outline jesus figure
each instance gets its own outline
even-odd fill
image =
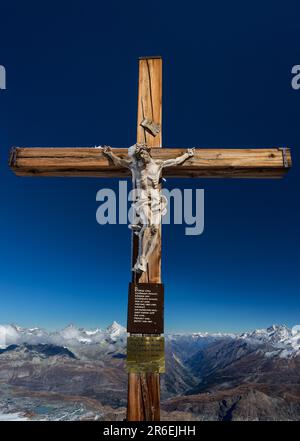
[[[175,166],[183,163],[185,160],[194,155],[194,149],[187,149],[186,153],[174,159],[162,160],[154,160],[151,155],[151,149],[145,144],[138,143],[128,148],[128,155],[129,159],[120,158],[114,154],[112,148],[107,146],[102,147],[103,153],[109,157],[117,167],[125,167],[131,170],[133,186],[135,193],[135,197],[133,205],[134,210],[137,221],[129,226],[139,238],[139,250],[137,260],[132,270],[137,273],[141,273],[147,271],[147,266],[150,257],[156,246],[162,216],[166,213],[167,200],[161,193],[160,188],[160,184],[163,168],[168,167]]]

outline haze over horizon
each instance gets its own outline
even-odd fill
[[[65,330],[69,328],[73,328],[77,330],[82,330],[90,332],[95,331],[100,331],[105,332],[110,329],[115,327],[125,332],[127,326],[114,320],[108,324],[95,326],[80,326],[75,323],[69,323],[59,327],[31,326],[22,326],[22,324],[16,323],[0,323],[0,330],[6,326],[12,326],[18,329],[22,330],[27,331],[43,330],[50,333]],[[300,329],[300,325],[296,324],[289,326],[283,323],[273,323],[263,328],[259,328],[243,329],[238,331],[222,330],[217,330],[217,329],[208,331],[205,329],[199,329],[184,331],[178,331],[174,330],[164,333],[167,334],[210,334],[234,334],[239,335],[245,332],[248,332],[264,330],[275,328],[285,327],[292,330],[298,328],[296,329]]]
[[[30,327],[23,327],[16,323],[8,324],[0,323],[0,340],[2,341],[5,334],[12,337],[18,333],[26,335],[35,335],[40,337],[44,335],[45,333],[50,335],[58,333],[62,333],[66,339],[71,338],[76,338],[80,337],[81,332],[89,336],[97,335],[99,333],[110,333],[114,335],[119,336],[127,333],[126,327],[119,323],[113,320],[109,325],[105,326],[90,327],[78,326],[76,324],[72,323],[62,327],[53,329],[38,326]],[[300,332],[300,325],[296,325],[289,327],[284,324],[272,324],[266,328],[250,329],[240,332],[210,331],[202,330],[197,330],[189,332],[182,332],[182,333],[174,331],[165,333],[167,335],[185,334],[187,335],[191,334],[206,335],[221,334],[225,335],[227,334],[239,336],[245,333],[249,333],[254,332],[258,333],[273,332],[280,332],[283,330],[287,330],[293,334],[298,335]]]

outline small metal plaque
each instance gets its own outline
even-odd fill
[[[128,311],[128,315],[127,332],[135,334],[160,334],[164,333],[164,322],[163,318],[164,306],[164,289],[163,284],[147,283],[137,283],[139,284],[130,283],[129,286]]]
[[[153,336],[149,337],[129,336],[127,339],[127,369],[128,373],[165,373],[165,368],[164,341],[164,337]]]

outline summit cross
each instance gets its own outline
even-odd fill
[[[17,176],[31,176],[100,177],[123,178],[132,175],[134,187],[141,191],[135,202],[135,207],[138,220],[132,224],[132,282],[133,290],[129,299],[131,304],[132,296],[140,293],[144,285],[148,288],[143,295],[151,296],[152,288],[156,299],[161,289],[161,217],[165,210],[165,203],[160,194],[162,176],[182,178],[282,178],[291,167],[291,153],[287,147],[237,149],[173,148],[162,148],[162,57],[141,57],[139,61],[137,128],[137,142],[130,148],[113,148],[70,147],[66,148],[16,147],[12,149],[9,161],[10,167]],[[127,345],[128,392],[127,421],[160,421],[160,378],[163,349],[162,327],[152,323],[148,332],[131,332]],[[155,344],[162,348],[159,359],[153,359]],[[158,314],[163,314],[163,305],[161,301]],[[134,368],[128,367],[132,360]],[[150,209],[147,200],[153,203]],[[156,215],[156,223],[151,217]],[[149,188],[152,192],[149,198]],[[135,364],[134,356],[138,360]]]

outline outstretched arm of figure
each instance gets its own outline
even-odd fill
[[[107,146],[103,146],[102,149],[103,153],[109,157],[113,162],[116,166],[129,168],[132,160],[120,158],[116,155],[113,152],[111,147]]]
[[[170,159],[162,162],[162,168],[179,165],[181,164],[187,159],[193,156],[194,156],[194,148],[190,148],[192,149],[187,149],[187,152],[180,156],[174,159]]]

